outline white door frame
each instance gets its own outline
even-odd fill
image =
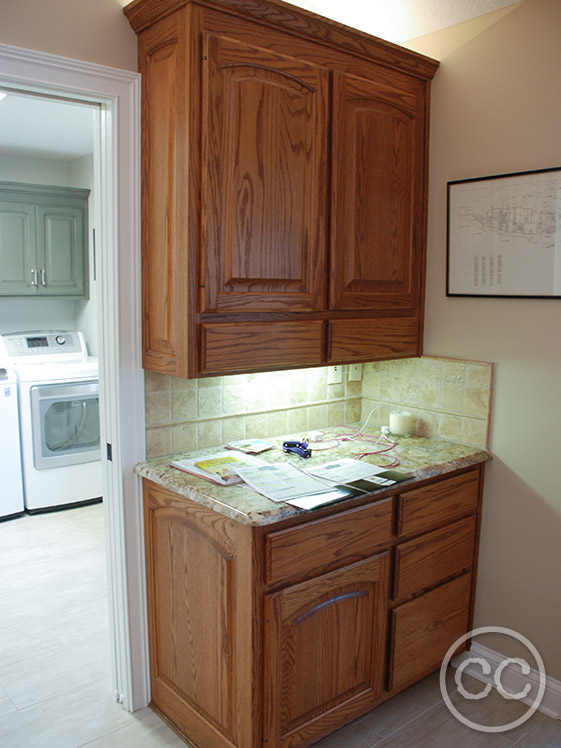
[[[100,200],[96,197],[100,231],[96,232],[101,293],[99,318],[102,344],[100,348],[101,436],[112,661],[114,695],[131,712],[148,704],[149,684],[141,488],[132,468],[145,456],[144,427],[144,394],[140,345],[140,181],[140,76],[132,72],[0,44],[0,86],[94,103],[101,106]],[[107,460],[106,443],[112,445],[112,461]]]

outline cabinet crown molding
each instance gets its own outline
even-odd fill
[[[279,30],[295,33],[299,36],[344,50],[350,54],[393,67],[399,66],[401,70],[425,80],[431,80],[439,65],[438,61],[314,13],[278,0],[135,0],[122,9],[134,31],[138,33],[164,17],[188,5],[196,5],[236,14],[260,24],[270,26]]]

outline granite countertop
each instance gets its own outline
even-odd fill
[[[256,526],[269,524],[293,517],[312,513],[283,502],[277,503],[242,485],[222,486],[169,466],[171,461],[221,451],[220,447],[209,449],[150,459],[137,465],[134,471],[139,475],[178,494],[232,518],[244,524]],[[475,447],[416,436],[395,437],[396,445],[392,453],[400,459],[399,470],[413,473],[413,478],[399,484],[400,488],[421,480],[441,475],[489,460],[492,456],[488,451]],[[312,457],[305,460],[294,455],[288,455],[282,451],[282,438],[269,440],[279,446],[257,456],[268,462],[293,462],[300,467],[309,467],[322,464],[343,457],[349,457],[372,449],[372,444],[356,441],[343,443],[331,449],[325,449],[327,442],[312,445]],[[371,455],[362,459],[376,464],[390,466],[393,457],[384,455]],[[352,498],[337,503],[341,508],[354,500]],[[388,489],[380,487],[373,495]]]

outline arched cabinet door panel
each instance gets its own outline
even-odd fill
[[[314,64],[239,41],[211,34],[205,38],[203,75],[202,262],[201,311],[252,311],[315,310],[325,305],[325,206],[326,202],[328,70]]]
[[[424,182],[423,145],[424,139],[424,99],[421,95],[421,83],[407,80],[403,90],[376,80],[367,80],[336,72],[334,76],[332,233],[330,304],[332,309],[414,309],[419,305],[424,259],[424,219],[422,195]]]
[[[370,708],[381,695],[385,660],[385,644],[387,588],[390,555],[386,552],[324,575],[310,581],[288,587],[265,598],[266,635],[265,642],[265,661],[268,667],[265,676],[266,709],[264,737],[273,745],[281,748],[299,744],[306,745]]]

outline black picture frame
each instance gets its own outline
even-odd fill
[[[561,298],[561,167],[451,181],[447,182],[447,244],[446,295],[450,297]]]

